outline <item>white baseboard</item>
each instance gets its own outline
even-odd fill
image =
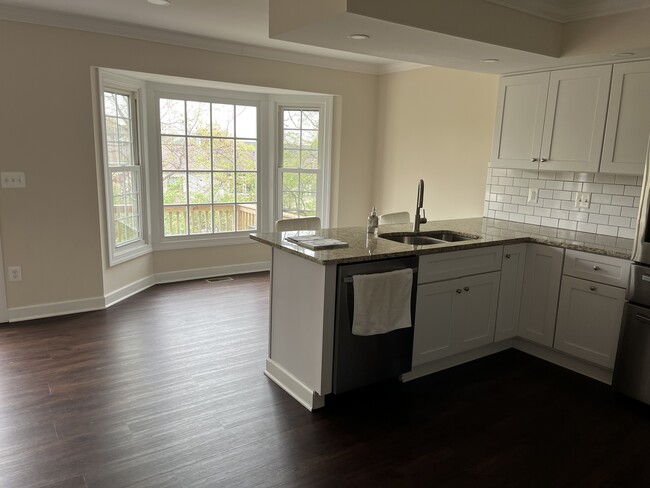
[[[406,382],[437,372],[468,362],[500,352],[508,349],[512,347],[512,340],[509,339],[464,352],[428,363],[413,367],[411,371],[401,375],[400,380]]]
[[[125,299],[130,297],[147,289],[156,284],[153,276],[148,276],[146,277],[107,294],[104,298],[105,304],[105,309],[120,302]]]
[[[155,283],[158,284],[184,281],[221,276],[242,274],[265,271],[269,271],[271,267],[271,261],[258,262],[232,265],[219,266],[169,272],[157,273],[154,275]]]
[[[611,385],[613,372],[612,370],[572,357],[553,349],[533,343],[521,338],[515,338],[513,341],[513,347],[518,350],[562,367],[602,382]]]
[[[65,301],[21,307],[10,308],[8,311],[9,315],[9,322],[15,322],[78,313],[105,309],[105,301],[104,297],[95,297],[93,298]]]
[[[324,406],[324,397],[322,397],[307,387],[290,373],[277,363],[268,357],[266,363],[266,367],[264,374],[273,381],[307,409],[311,411]]]
[[[163,273],[159,273],[146,277],[112,292],[102,297],[98,297],[10,308],[8,312],[8,322],[16,322],[105,309],[156,284],[184,281],[218,276],[242,274],[270,270],[271,263],[268,261],[251,263],[204,268]]]

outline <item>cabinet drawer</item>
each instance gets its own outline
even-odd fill
[[[564,265],[564,270],[563,274],[623,288],[627,288],[628,284],[630,268],[630,262],[622,259],[599,255],[573,250],[567,250]]]
[[[461,251],[456,251],[420,256],[419,262],[418,281],[419,284],[457,278],[470,275],[497,271],[501,269],[503,246],[492,246]]]

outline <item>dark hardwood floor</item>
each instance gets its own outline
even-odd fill
[[[156,286],[105,311],[0,326],[0,488],[242,487],[394,487],[650,487],[650,407],[613,393],[607,386],[513,350],[405,384],[389,382],[329,399],[325,408],[310,414],[262,374],[267,353],[268,274],[252,274],[215,284],[199,281]]]

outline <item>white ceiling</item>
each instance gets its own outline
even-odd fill
[[[204,48],[247,55],[368,72],[379,73],[420,66],[410,61],[469,69],[461,63],[453,63],[457,52],[444,51],[444,44],[428,58],[401,57],[399,52],[380,51],[385,57],[376,57],[377,52],[362,54],[269,38],[269,0],[171,0],[172,4],[164,7],[151,5],[145,0],[0,0],[0,19],[46,24]],[[559,22],[564,22],[636,9],[650,7],[650,0],[485,0],[491,3],[495,3]],[[491,57],[486,55],[488,43],[459,42],[464,58]],[[477,71],[495,71],[478,67]]]

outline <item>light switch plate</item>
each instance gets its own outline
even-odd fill
[[[527,203],[538,203],[539,194],[539,190],[540,189],[531,187],[529,189]]]
[[[26,188],[25,172],[1,172],[0,174],[1,188]]]
[[[576,208],[584,208],[586,209],[590,208],[591,198],[591,193],[578,192],[576,196],[575,205]]]

